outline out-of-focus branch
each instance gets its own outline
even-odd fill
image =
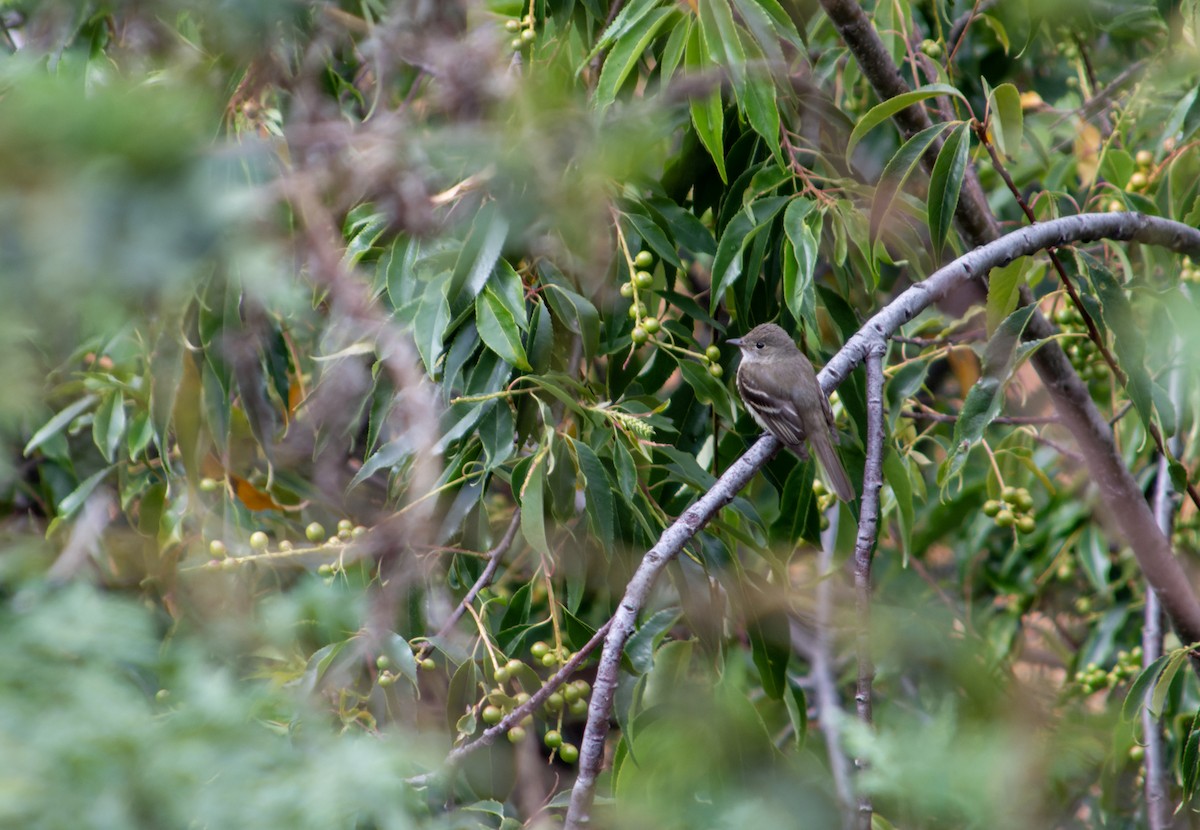
[[[858,672],[855,699],[858,718],[867,726],[872,725],[872,691],[874,668],[871,656],[870,627],[871,595],[871,562],[877,538],[885,431],[884,424],[883,376],[882,358],[885,350],[881,344],[876,344],[865,358],[867,415],[866,453],[858,529],[854,554],[854,576],[856,601],[857,651]],[[856,826],[861,830],[871,830],[873,806],[869,796],[860,792],[857,801]],[[865,761],[859,758],[856,765],[859,770],[864,768]]]
[[[817,719],[824,740],[831,773],[844,828],[851,830],[855,827],[854,797],[850,763],[841,745],[841,735],[845,715],[838,695],[837,671],[833,654],[833,592],[836,569],[834,556],[840,508],[835,507],[827,512],[830,519],[828,526],[821,534],[821,545],[816,561],[818,578],[815,594],[815,622],[816,628],[811,656],[813,687],[816,699]]]

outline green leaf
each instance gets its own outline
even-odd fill
[[[954,215],[959,198],[969,155],[970,143],[969,126],[964,123],[957,126],[948,137],[940,150],[931,175],[927,204],[928,223],[936,256],[940,258]]]
[[[515,424],[512,409],[505,400],[499,400],[479,421],[478,432],[487,460],[486,467],[490,470],[504,463],[512,457],[516,450],[514,442]]]
[[[611,550],[615,536],[613,485],[606,472],[599,458],[588,444],[568,438],[569,445],[574,451],[585,483],[586,509],[593,528],[606,550]]]
[[[488,347],[505,361],[525,371],[531,370],[525,354],[521,339],[520,330],[513,316],[504,303],[492,290],[489,285],[475,299],[476,320],[479,336]]]
[[[583,71],[594,57],[610,46],[639,23],[659,5],[660,0],[633,0],[621,9],[598,40],[594,48],[589,52],[584,61],[580,64],[579,71]]]
[[[757,235],[770,226],[778,212],[792,199],[789,195],[763,198],[748,205],[737,213],[726,227],[718,244],[717,251],[713,261],[712,280],[714,286],[710,302],[713,314],[723,298],[726,291],[735,285],[742,272],[742,254],[746,247]]]
[[[513,318],[517,326],[524,331],[528,330],[529,322],[527,316],[525,298],[525,288],[520,276],[507,260],[501,258],[497,263],[488,286],[502,302]]]
[[[784,214],[783,225],[785,233],[790,242],[796,268],[785,268],[783,291],[786,305],[796,320],[809,320],[815,313],[816,300],[813,281],[818,254],[818,243],[817,230],[812,227],[814,216],[817,223],[821,221],[818,214],[811,214],[815,203],[808,198],[795,198],[788,205]]]
[[[594,305],[584,297],[571,290],[556,283],[546,284],[546,289],[543,294],[557,317],[564,322],[567,328],[581,337],[585,358],[591,359],[597,355],[599,340],[599,315]]]
[[[144,410],[137,413],[130,422],[126,437],[128,454],[131,460],[136,460],[150,444],[154,437],[154,431],[149,412]]]
[[[508,225],[495,203],[488,203],[479,209],[471,228],[457,259],[445,295],[449,299],[454,319],[469,305],[484,287],[498,260],[508,232]]]
[[[48,440],[57,435],[71,423],[77,416],[90,407],[96,402],[98,396],[89,394],[75,401],[55,415],[34,433],[22,452],[27,456]]]
[[[785,169],[786,163],[781,150],[780,137],[780,119],[776,97],[775,82],[771,76],[760,69],[749,74],[739,99],[740,104],[752,128],[765,141],[781,170]],[[744,35],[746,41],[743,46],[752,65],[760,66],[766,63],[766,59],[755,43]]]
[[[1145,364],[1145,333],[1136,321],[1131,303],[1125,294],[1124,288],[1105,265],[1091,255],[1081,252],[1078,256],[1081,266],[1087,270],[1100,302],[1100,313],[1104,324],[1112,336],[1113,348],[1118,364],[1128,376],[1126,390],[1147,430],[1153,427],[1153,396],[1152,381]]]
[[[450,305],[447,299],[448,281],[444,278],[439,281],[431,281],[420,300],[420,308],[412,323],[415,342],[429,375],[433,377],[438,376],[435,370],[444,348],[444,337],[450,321]]]
[[[57,517],[61,519],[70,518],[83,504],[101,482],[116,466],[112,465],[104,468],[84,479],[74,490],[59,502],[57,510]]]
[[[802,750],[807,734],[808,723],[807,718],[807,701],[802,687],[788,680],[788,693],[784,695],[785,706],[793,729],[793,738],[794,746],[797,751]]]
[[[729,72],[735,94],[740,101],[744,95],[746,74],[745,69],[746,57],[737,26],[734,22],[728,0],[697,0],[697,7],[700,29],[708,53],[717,64],[725,67]]]
[[[1019,297],[1019,290],[1024,281],[1023,277],[1032,264],[1030,257],[1021,257],[1005,266],[996,268],[991,271],[988,278],[986,317],[988,335],[994,334],[999,325],[1009,316],[1016,307]]]
[[[554,338],[552,318],[546,304],[540,299],[535,299],[529,332],[526,342],[527,357],[533,372],[543,374],[550,370]]]
[[[850,136],[845,153],[846,164],[850,164],[853,152],[858,143],[874,128],[907,107],[925,100],[942,95],[950,95],[967,102],[966,97],[955,87],[943,84],[934,84],[925,86],[885,101],[872,108],[855,126]]]
[[[684,379],[693,390],[701,403],[713,406],[717,414],[728,423],[732,423],[736,418],[732,398],[726,386],[711,375],[707,368],[694,361],[680,358],[678,364]]]
[[[124,434],[126,418],[124,407],[124,394],[117,388],[104,397],[94,416],[93,423],[93,440],[107,462],[112,463],[116,451]]]
[[[629,212],[624,215],[642,240],[665,262],[679,269],[684,268],[675,248],[661,228],[650,218],[634,212]]]
[[[531,467],[520,488],[518,495],[521,508],[521,530],[528,544],[550,561],[552,553],[549,547],[545,526],[544,491],[545,468],[547,456],[541,456]]]
[[[1168,653],[1157,658],[1152,664],[1141,671],[1127,692],[1122,707],[1122,717],[1127,722],[1133,721],[1138,715],[1142,707],[1146,702],[1146,697],[1151,685],[1155,682],[1172,655]]]
[[[781,700],[787,687],[786,671],[790,655],[790,633],[787,615],[772,605],[762,593],[753,585],[740,580],[743,586],[743,600],[746,613],[750,617],[747,621],[747,633],[751,646],[752,659],[758,669],[764,693],[771,699]]]
[[[911,555],[911,542],[915,519],[913,489],[908,467],[911,462],[903,458],[893,449],[889,448],[884,457],[883,473],[896,501],[902,553],[906,558]]]
[[[612,104],[618,92],[666,20],[677,13],[671,8],[657,8],[642,17],[620,37],[604,61],[593,97],[593,104],[598,111],[602,111]]]
[[[680,617],[680,610],[668,608],[657,612],[644,621],[630,637],[626,645],[624,654],[635,673],[640,674],[650,671],[655,664],[654,655],[655,647]]]
[[[971,387],[955,424],[954,437],[950,453],[939,469],[938,484],[943,485],[961,470],[970,449],[982,436],[984,430],[1001,411],[1005,386],[1015,363],[1020,338],[1036,306],[1032,304],[1019,309],[1006,318],[989,342],[985,352],[982,377]]]
[[[901,190],[910,176],[918,167],[921,159],[926,152],[936,141],[942,133],[953,125],[949,123],[941,123],[925,129],[907,141],[887,163],[877,186],[872,205],[870,227],[870,239],[874,242],[897,193]]]
[[[729,183],[726,169],[723,136],[724,116],[720,89],[703,96],[695,96],[691,99],[690,108],[691,119],[697,136],[712,158],[722,182]],[[693,27],[685,51],[685,67],[693,73],[700,73],[711,69],[713,64],[698,27]]]
[[[1002,155],[1012,158],[1019,156],[1023,135],[1023,113],[1020,100],[1020,95],[1016,87],[1010,83],[1003,83],[993,89],[990,96],[989,109],[998,129],[992,130],[992,137]]]

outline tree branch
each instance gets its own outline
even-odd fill
[[[855,698],[857,714],[861,722],[868,727],[872,725],[872,687],[874,676],[870,638],[871,586],[871,562],[877,538],[885,431],[884,424],[883,380],[882,358],[886,348],[877,343],[866,356],[867,392],[867,417],[866,454],[859,522],[854,554],[854,574],[856,605],[858,677]],[[857,801],[857,827],[861,830],[871,830],[873,806],[869,796],[860,792]],[[860,757],[855,765],[861,771],[866,765]]]

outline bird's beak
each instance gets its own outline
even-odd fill
[[[742,344],[741,338],[733,338],[725,341],[727,345],[732,345],[740,347]]]

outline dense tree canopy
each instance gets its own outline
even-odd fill
[[[11,0],[0,4],[0,437],[0,825],[31,827],[748,827],[1155,827],[1188,824],[1200,769],[1197,596],[1200,337],[1200,5],[1195,1],[969,0],[255,0],[239,3]],[[783,326],[822,372],[856,499],[835,499],[819,469],[761,434],[736,394],[737,338],[765,321]]]

